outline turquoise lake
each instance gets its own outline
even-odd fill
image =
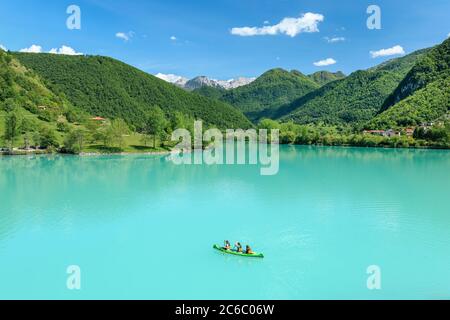
[[[133,155],[80,157],[72,156],[0,157],[0,299],[45,299],[450,299],[450,152],[435,150],[406,150],[281,146],[280,151],[280,172],[274,176],[260,176],[258,166],[211,166],[203,165],[177,166],[162,156]],[[264,252],[266,259],[251,259],[224,255],[212,249],[214,243],[222,244],[224,239],[251,244],[254,250]],[[67,290],[67,270],[71,264],[81,267],[81,290]],[[382,290],[368,290],[366,269],[372,265],[380,266]]]

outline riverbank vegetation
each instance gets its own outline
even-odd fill
[[[403,148],[450,148],[450,121],[443,121],[441,124],[430,127],[419,127],[412,132],[402,131],[394,131],[393,136],[387,136],[379,133],[375,134],[368,132],[364,133],[350,126],[334,126],[326,125],[322,123],[316,124],[301,125],[290,122],[281,123],[277,121],[268,119],[264,119],[259,123],[258,127],[262,129],[276,129],[280,130],[280,144],[314,145],[341,146],[378,147]]]

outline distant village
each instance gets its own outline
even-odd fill
[[[365,130],[364,129],[363,134],[367,135],[371,135],[387,137],[413,136],[416,129],[423,129],[425,132],[429,130],[434,127],[438,127],[443,126],[445,125],[444,120],[438,120],[436,121],[426,123],[422,123],[420,126],[407,128],[400,130],[389,129],[387,130]],[[450,118],[450,114],[448,114],[443,118],[449,120]]]

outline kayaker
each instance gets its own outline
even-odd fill
[[[224,248],[225,250],[229,250],[231,249],[231,245],[229,241],[227,240],[225,240],[224,243]]]
[[[239,243],[241,242],[236,242],[235,246],[234,247],[234,251],[241,253],[243,252],[243,249],[241,244]]]
[[[248,244],[247,246],[246,244],[246,254],[254,254],[254,253]]]

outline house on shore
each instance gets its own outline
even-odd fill
[[[413,136],[415,131],[415,128],[406,128],[404,131],[406,136]]]

